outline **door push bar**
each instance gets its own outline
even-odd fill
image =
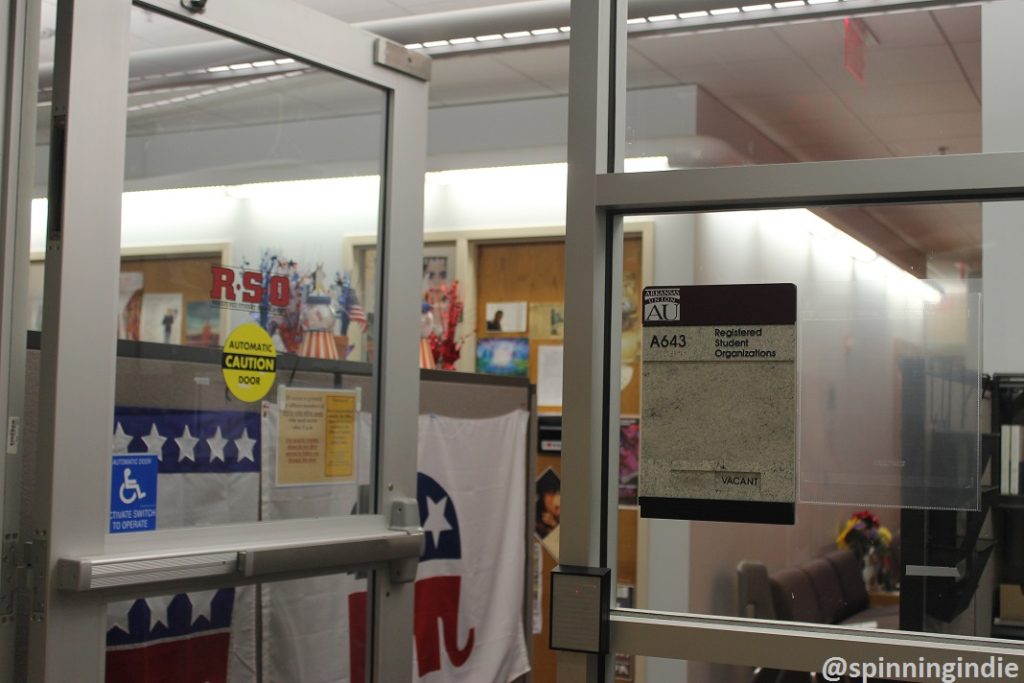
[[[351,517],[272,521],[217,527],[182,529],[138,535],[138,551],[57,560],[56,580],[59,590],[77,592],[98,591],[131,588],[147,592],[174,583],[176,591],[182,582],[214,582],[224,586],[338,573],[387,565],[392,583],[414,582],[419,558],[423,552],[424,538],[416,499],[400,499],[392,502],[391,515],[360,515]],[[233,540],[228,543],[222,541],[226,534]]]

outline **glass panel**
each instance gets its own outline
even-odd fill
[[[626,157],[651,158],[651,167],[643,170],[850,159],[972,153],[981,151],[981,6],[885,13],[885,3],[871,5],[872,15],[860,14],[851,6],[844,15],[821,15],[835,7],[830,2],[789,2],[729,6],[722,1],[713,9],[635,18],[629,29]]]
[[[112,477],[111,532],[368,513],[374,459],[374,310],[364,302],[366,263],[355,263],[351,241],[376,245],[380,216],[387,92],[276,52],[253,46],[133,7],[122,228],[114,450],[135,457],[131,474],[116,468]],[[195,680],[255,681],[259,671],[266,680],[364,680],[367,605],[365,575],[346,574],[198,595],[111,604],[107,679],[117,675],[111,663],[140,636],[154,653],[165,636],[201,636],[199,626],[217,630],[216,655],[197,659],[204,667],[225,658],[229,666]],[[136,501],[147,488],[149,466],[157,472],[151,513]],[[233,602],[230,624],[218,619],[218,602]],[[149,617],[148,626],[131,622],[133,610]],[[129,614],[128,630],[117,615]]]
[[[28,331],[38,331],[42,328],[45,242],[48,203],[47,199],[49,166],[49,145],[52,108],[52,71],[54,56],[56,28],[56,3],[43,2],[40,6],[39,78],[37,88],[36,146],[34,164],[34,180],[31,210],[30,260],[26,313]]]
[[[372,313],[361,306],[359,274],[346,241],[356,234],[373,243],[378,231],[387,93],[284,55],[218,36],[139,8],[133,8],[123,215],[119,338],[140,345],[123,347],[119,364],[115,447],[128,452],[154,452],[160,456],[161,485],[173,479],[181,490],[159,500],[191,510],[198,502],[239,509],[227,522],[347,514],[367,509],[366,487],[371,478],[372,365],[344,363],[371,359]],[[161,509],[158,528],[211,522]],[[242,496],[240,487],[211,484],[252,476],[251,496]],[[250,330],[250,337],[231,336],[238,330]]]
[[[1019,235],[1015,232],[1017,204],[937,204],[663,215],[630,218],[651,223],[653,272],[644,270],[643,286],[793,283],[797,284],[798,490],[794,525],[628,518],[638,512],[632,486],[645,453],[644,420],[622,408],[619,447],[618,565],[620,577],[636,573],[638,608],[989,637],[1020,638],[1020,592],[1024,563],[1012,549],[1022,547],[1019,477],[1001,473],[1021,457],[1002,426],[1024,424],[1018,402],[1024,390],[1013,336],[1023,323],[1015,297]],[[624,384],[640,383],[655,363],[644,364],[640,322],[631,319],[624,299],[621,366]],[[685,665],[688,681],[751,681],[752,671],[713,664],[647,660],[648,674],[680,675],[676,667]],[[679,401],[710,400],[693,387],[679,386]]]

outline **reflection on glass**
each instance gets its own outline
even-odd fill
[[[1018,324],[1019,311],[999,290],[984,286],[985,277],[999,267],[999,255],[986,250],[986,269],[982,270],[981,206],[963,204],[729,212],[648,217],[655,224],[656,256],[652,285],[796,283],[798,288],[799,492],[795,526],[651,520],[648,527],[649,565],[683,563],[688,571],[655,581],[640,607],[716,615],[1019,639],[1021,561],[1018,552],[997,552],[995,547],[1018,548],[1021,542],[1020,493],[1000,492],[1000,476],[1000,426],[1022,423],[1020,375],[999,359],[982,360],[982,308],[1000,321],[986,330],[990,337],[1000,338],[1002,326]],[[620,569],[630,561],[629,525],[623,537],[623,514],[630,510],[631,463],[637,450],[643,459],[645,429],[623,410],[620,438]],[[745,669],[690,661],[686,666],[690,681],[777,680]],[[941,568],[950,578],[922,578],[920,567]],[[651,662],[658,670],[675,671],[669,663]],[[980,374],[998,373],[991,384]],[[997,242],[1013,251],[1007,236]],[[683,551],[669,550],[682,540]]]
[[[366,301],[363,277],[367,264],[355,261],[349,240],[355,236],[372,245],[378,233],[386,93],[282,54],[235,41],[136,7],[133,11],[117,324],[120,338],[114,427],[114,452],[157,456],[157,529],[358,514],[369,511],[369,485],[373,477],[374,386],[371,361],[375,310]],[[268,680],[304,680],[309,666],[326,680],[362,680],[363,658],[350,659],[347,641],[365,632],[366,610],[350,604],[366,591],[365,577],[341,576],[112,605],[107,672],[154,667],[155,645],[187,642],[193,648],[176,658],[184,679],[254,682],[262,660]]]
[[[721,10],[689,12],[631,24],[628,42],[627,157],[667,155],[669,167],[680,168],[981,152],[981,6],[845,17],[819,17],[824,4],[799,2],[733,7],[735,18]],[[722,22],[738,18],[748,25],[722,30]]]

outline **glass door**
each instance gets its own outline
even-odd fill
[[[24,291],[28,261],[28,215],[31,194],[32,144],[35,118],[34,103],[36,55],[39,46],[40,12],[36,3],[21,3],[0,16],[0,34],[8,47],[0,58],[0,82],[3,94],[0,107],[0,212],[0,369],[0,417],[5,430],[3,453],[0,457],[0,682],[14,681],[16,657],[16,606],[18,601],[19,567],[23,560],[20,550],[20,465],[24,455],[22,434],[23,422],[24,373],[17,370],[24,367],[25,353],[24,307],[18,293]]]
[[[839,39],[858,31],[857,3],[797,2],[737,6],[712,2],[685,12],[647,16],[644,3],[605,0],[573,9],[570,79],[566,270],[565,363],[559,571],[553,574],[551,628],[560,682],[607,681],[632,676],[632,656],[649,681],[969,680],[1015,678],[1024,662],[1020,633],[1020,374],[1015,368],[1019,307],[1006,299],[1019,289],[1019,202],[1024,196],[1019,133],[1001,122],[1020,102],[1004,96],[1021,64],[1001,57],[1022,14],[1016,3],[985,2],[973,17],[984,37],[984,94],[966,107],[965,127],[985,134],[958,147],[860,147],[856,158],[841,149],[842,126],[820,123],[831,97],[872,126],[899,108],[920,134],[929,124],[914,109],[912,66],[952,50],[919,34],[948,19],[933,6],[897,15],[895,4],[873,3],[870,22],[888,45],[870,52],[877,66],[888,58],[892,67],[851,85]],[[709,127],[706,140],[630,148],[643,119],[626,99],[627,53],[635,65],[670,63],[673,76],[693,87],[695,119]],[[641,304],[623,298],[623,218],[627,216],[657,216],[655,271]],[[624,497],[644,518],[641,530],[636,606],[615,608],[618,505]],[[800,152],[788,156],[767,136],[731,135],[748,124],[724,105],[746,115],[771,108],[785,125],[767,126],[779,140],[801,138]],[[626,434],[619,405],[620,381],[641,381],[641,414]],[[665,155],[666,170],[625,173],[624,150]],[[615,461],[638,454],[639,491],[623,497]],[[955,245],[932,240],[953,221],[964,231]],[[843,21],[807,21],[806,13],[832,12]],[[644,41],[645,30],[670,37]],[[933,51],[916,63],[916,47]]]
[[[29,681],[385,681],[409,679],[412,671],[413,580],[423,541],[416,502],[417,330],[428,60],[292,2],[165,0],[156,2],[59,3],[53,64],[40,78],[40,143],[50,161],[48,200],[34,200],[33,248],[46,258],[32,263],[28,299],[41,301],[41,334],[29,338],[27,419],[36,426],[30,534],[32,590],[27,621]],[[347,234],[377,233],[377,282],[363,283],[342,246]]]

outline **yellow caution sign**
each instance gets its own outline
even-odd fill
[[[234,397],[244,402],[256,402],[263,398],[270,390],[275,382],[277,353],[271,338],[265,330],[256,323],[246,323],[236,328],[228,337],[223,348],[222,363],[223,376],[228,389]]]

